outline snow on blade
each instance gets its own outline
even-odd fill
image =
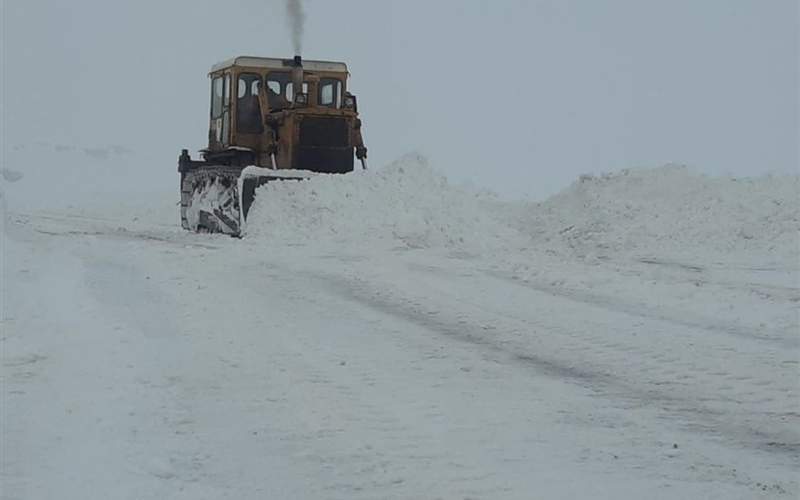
[[[273,242],[316,243],[322,242],[362,246],[366,244],[412,248],[482,248],[503,244],[516,238],[517,232],[498,219],[498,210],[493,208],[497,202],[491,196],[469,192],[450,185],[445,178],[430,167],[425,158],[417,154],[409,154],[380,170],[358,171],[345,175],[319,175],[307,181],[296,183],[269,183],[257,190],[255,201],[250,211],[248,233],[251,237],[268,239]]]
[[[275,179],[282,179],[280,178],[291,179],[308,178],[319,174],[314,172],[288,169],[283,169],[279,170],[253,166],[248,166],[243,169],[237,180],[237,188],[238,198],[240,201],[244,199],[244,183],[246,179],[250,178],[267,177]],[[246,219],[241,213],[239,218],[240,226],[240,233],[243,235],[246,231]]]

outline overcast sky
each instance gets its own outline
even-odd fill
[[[358,95],[372,165],[378,167],[409,151],[420,150],[454,182],[466,181],[512,196],[544,197],[567,185],[580,174],[675,162],[690,164],[708,172],[748,175],[799,170],[798,0],[402,0],[305,0],[306,20],[303,55],[307,58],[345,60],[352,71],[351,90]],[[214,62],[236,55],[292,56],[283,0],[71,0],[2,0],[5,147],[43,142],[93,147],[120,145],[133,150],[139,168],[157,182],[173,183],[177,153],[183,147],[199,150],[207,139],[208,70]]]

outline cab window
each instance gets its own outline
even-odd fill
[[[260,75],[252,73],[244,73],[239,75],[237,98],[237,130],[241,133],[256,133],[260,134],[263,130],[262,118],[260,104],[258,98],[259,89],[261,84],[261,79]]]
[[[341,105],[341,84],[340,80],[332,78],[323,78],[320,80],[319,91],[319,102],[320,106],[335,108],[339,108]]]
[[[213,119],[221,118],[223,106],[223,77],[217,77],[212,80],[211,117]]]
[[[282,93],[281,86],[279,82],[275,80],[268,80],[267,83],[268,88],[270,92],[274,94],[279,95]]]
[[[270,109],[280,109],[288,107],[291,101],[287,94],[287,88],[291,86],[291,74],[288,72],[272,72],[268,74],[266,84],[267,98]]]
[[[231,102],[231,75],[226,73],[224,80],[222,114],[222,118],[221,141],[223,145],[229,144],[230,140],[231,116],[231,112],[230,108]]]
[[[289,82],[286,87],[286,91],[285,93],[286,97],[289,102],[293,102],[294,98],[294,91],[293,82]],[[302,92],[308,94],[308,82],[303,82],[302,87]]]
[[[290,72],[270,72],[267,77],[266,84],[267,96],[270,109],[283,109],[289,107],[293,101],[294,97],[294,88]],[[303,81],[303,92],[308,93],[308,83]]]

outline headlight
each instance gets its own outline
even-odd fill
[[[304,93],[297,93],[295,96],[294,100],[295,104],[300,105],[307,105],[308,101],[308,95]]]

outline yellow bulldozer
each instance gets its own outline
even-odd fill
[[[193,160],[186,149],[182,150],[178,162],[181,190],[181,218],[183,229],[199,232],[216,232],[240,236],[257,187],[271,181],[303,180],[314,173],[346,173],[354,170],[355,157],[366,170],[367,151],[362,138],[357,99],[348,89],[348,69],[345,63],[308,60],[296,56],[291,59],[255,57],[237,57],[214,65],[209,75],[211,84],[210,122],[207,148],[200,151],[202,159]]]

